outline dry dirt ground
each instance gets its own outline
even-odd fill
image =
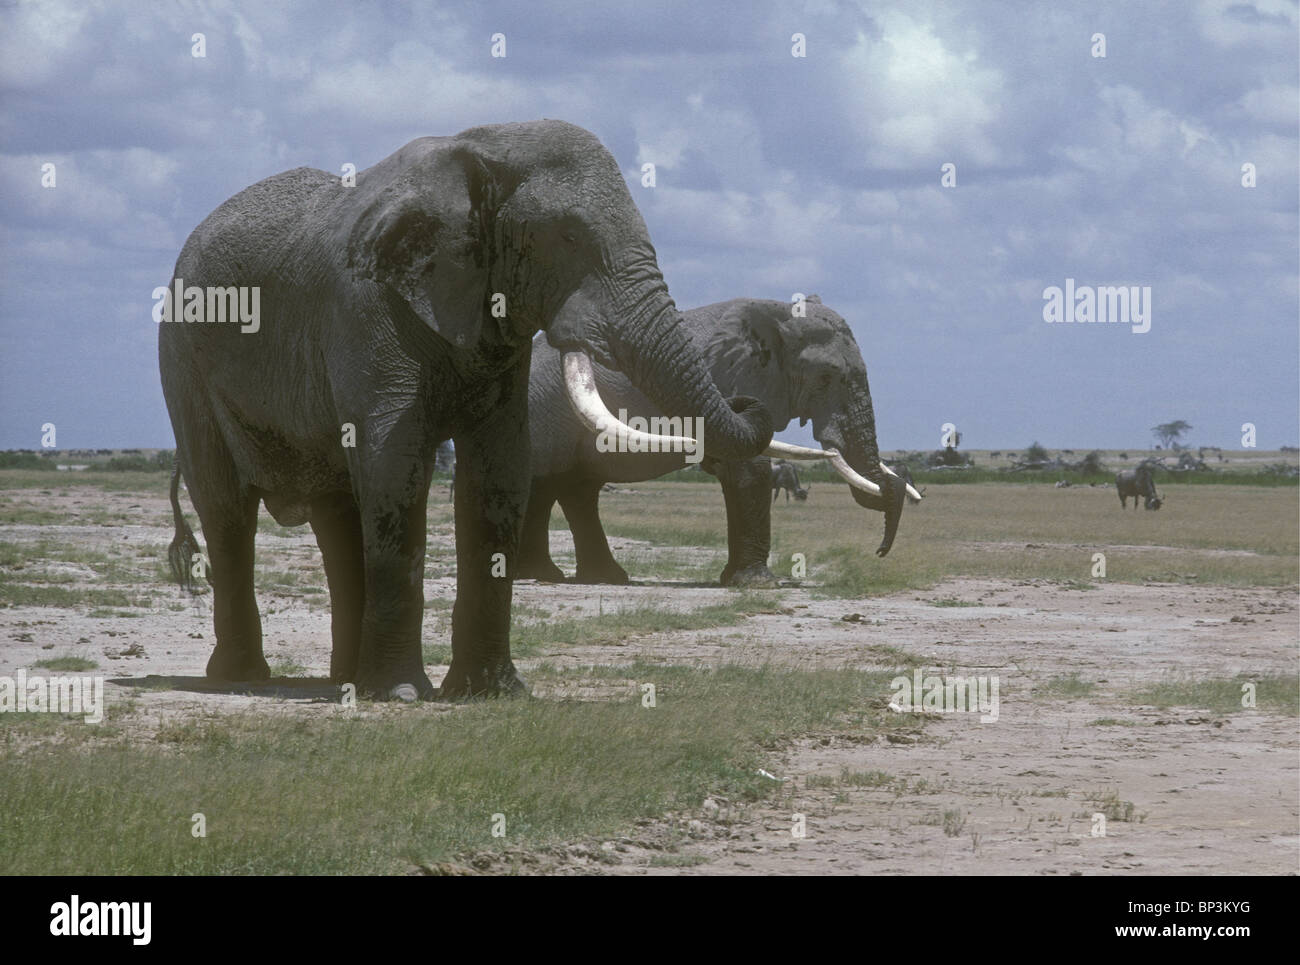
[[[663,633],[608,647],[561,645],[520,663],[523,672],[538,659],[556,666],[623,663],[643,654],[674,662],[769,661],[800,667],[849,666],[880,669],[916,660],[930,673],[998,676],[1001,714],[994,723],[981,723],[977,714],[935,716],[911,743],[813,735],[776,754],[769,771],[782,788],[772,800],[743,808],[712,798],[695,814],[666,815],[616,837],[537,852],[463,856],[466,865],[488,872],[634,874],[1293,874],[1300,866],[1300,762],[1296,718],[1247,709],[1220,716],[1193,709],[1164,710],[1133,703],[1128,694],[1152,682],[1296,672],[1297,589],[1105,584],[1086,592],[1048,581],[950,580],[930,590],[855,600],[820,598],[811,586],[779,590],[783,612],[756,616],[733,628]],[[157,726],[173,716],[244,711],[308,715],[328,713],[329,618],[326,596],[261,590],[267,658],[300,664],[309,680],[268,685],[249,695],[205,691],[201,675],[213,642],[209,606],[161,585],[147,588],[155,605],[134,618],[89,616],[90,608],[15,607],[0,609],[0,675],[54,655],[83,654],[108,675],[109,702],[135,697],[140,726]],[[690,609],[725,600],[729,590],[654,583],[614,589],[528,583],[516,584],[516,601],[565,617],[646,604]],[[147,513],[148,521],[89,527],[6,525],[6,540],[43,538],[85,546],[164,547],[171,534],[151,522],[167,513],[151,496],[95,494],[95,501]],[[304,528],[290,537],[259,534],[259,553],[290,552],[308,567],[315,547]],[[1096,686],[1082,696],[1060,695],[1048,682],[1073,675]],[[426,580],[426,599],[452,598],[452,578]],[[1103,836],[1093,836],[1093,813],[1110,812]],[[796,812],[805,816],[806,837],[791,835]],[[435,638],[436,611],[426,615],[425,639]],[[858,784],[841,782],[844,773],[872,776]],[[158,687],[145,678],[192,678]],[[946,597],[974,605],[934,606]],[[435,683],[447,668],[430,666]]]

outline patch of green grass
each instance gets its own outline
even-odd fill
[[[93,618],[139,618],[144,616],[144,614],[121,610],[117,610],[109,608],[94,608],[88,615]]]
[[[841,773],[839,780],[842,785],[857,787],[892,787],[901,781],[905,785],[906,781],[882,771],[853,771],[845,767]]]
[[[1133,703],[1161,708],[1184,707],[1210,710],[1221,715],[1253,709],[1243,704],[1253,687],[1255,710],[1291,716],[1300,715],[1300,676],[1293,674],[1240,674],[1232,678],[1197,678],[1182,676],[1170,678],[1132,692],[1128,696]]]
[[[1129,727],[1137,727],[1142,726],[1140,722],[1132,720],[1109,717],[1098,718],[1088,722],[1087,726],[1106,727],[1110,726]]]
[[[626,699],[609,701],[505,700],[467,704],[450,713],[443,707],[422,705],[366,715],[300,719],[253,715],[170,724],[148,745],[119,738],[84,752],[88,727],[62,726],[56,739],[23,746],[0,741],[0,852],[12,874],[395,874],[472,851],[538,846],[622,831],[638,819],[697,808],[710,792],[735,801],[756,801],[772,793],[775,784],[758,774],[768,749],[815,729],[872,735],[901,726],[886,705],[887,675],[847,670],[805,671],[729,666],[708,669],[638,664],[629,667],[591,668],[564,676],[656,682],[657,707],[643,708],[638,688],[628,686]],[[191,814],[205,814],[208,837],[191,837]],[[504,815],[506,837],[492,837],[495,814]]]
[[[1056,676],[1043,683],[1034,685],[1034,693],[1038,695],[1060,697],[1082,697],[1090,695],[1096,687],[1096,682],[1081,680],[1077,672],[1063,676]]]
[[[309,668],[292,658],[288,657],[278,657],[268,662],[271,677],[294,677],[303,676],[309,673]]]
[[[700,855],[661,854],[650,856],[649,867],[692,867],[707,863],[711,859]]]
[[[957,598],[950,597],[946,598],[937,598],[929,601],[930,605],[937,607],[975,607],[980,606],[979,602],[962,600]]]
[[[33,666],[60,671],[88,671],[98,668],[98,662],[80,656],[68,655],[35,661]]]
[[[714,628],[735,625],[753,614],[778,609],[779,601],[773,595],[741,591],[729,602],[682,611],[672,610],[665,606],[649,605],[615,610],[596,616],[545,621],[512,621],[511,648],[513,654],[523,656],[534,654],[546,647],[561,645],[607,646],[623,644],[634,638],[660,632]]]
[[[152,606],[152,598],[145,596],[138,596],[119,589],[71,588],[63,586],[33,585],[0,579],[0,606],[49,606],[67,608],[84,606],[99,607],[137,607],[148,608]]]

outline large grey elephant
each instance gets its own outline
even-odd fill
[[[373,697],[409,700],[437,696],[423,668],[421,641],[427,496],[438,442],[454,437],[460,482],[455,507],[457,574],[450,667],[440,695],[458,697],[527,691],[510,658],[509,619],[519,533],[529,486],[528,374],[533,334],[539,330],[574,377],[575,405],[590,416],[600,404],[590,387],[591,364],[622,371],[662,407],[704,418],[708,450],[723,458],[750,458],[768,446],[772,420],[753,399],[725,399],[712,382],[663,281],[647,231],[614,160],[592,134],[564,122],[546,121],[473,128],[454,136],[419,138],[356,176],[354,187],[323,171],[301,167],[257,183],[221,205],[191,234],[176,264],[173,287],[197,290],[198,309],[164,298],[158,342],[162,384],[177,442],[177,460],[201,522],[210,561],[216,643],[206,674],[231,681],[268,677],[252,573],[259,502],[284,526],[310,522],[322,553],[332,605],[331,677]],[[246,325],[190,323],[229,285],[257,289],[260,321]],[[178,510],[177,547],[194,543]]]
[[[722,484],[727,514],[729,559],[721,575],[722,584],[771,583],[776,579],[766,564],[770,552],[771,454],[792,458],[827,458],[851,482],[853,497],[860,505],[885,513],[885,535],[877,554],[884,555],[893,543],[907,487],[881,463],[866,368],[847,322],[814,296],[805,303],[806,317],[795,317],[790,303],[743,298],[685,311],[684,321],[720,391],[742,393],[762,400],[778,430],[794,418],[813,423],[813,435],[828,451],[774,444],[765,455],[749,459],[705,458],[700,465],[717,476]],[[648,480],[685,466],[688,456],[681,452],[599,452],[593,431],[574,413],[565,396],[565,380],[559,353],[538,341],[534,349],[529,389],[533,477],[521,548],[520,576],[556,582],[565,576],[549,557],[549,518],[558,499],[573,535],[577,560],[576,580],[585,583],[627,583],[627,573],[613,558],[598,515],[598,497],[604,483]],[[598,391],[609,407],[649,419],[671,415],[632,385],[625,376],[596,367]]]

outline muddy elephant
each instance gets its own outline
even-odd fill
[[[332,609],[331,677],[375,698],[411,700],[439,696],[424,671],[421,643],[427,499],[438,443],[454,438],[459,482],[455,510],[457,590],[452,623],[452,659],[440,696],[453,698],[527,691],[509,654],[511,586],[529,481],[528,374],[536,331],[573,376],[574,406],[609,423],[591,386],[592,365],[621,372],[660,406],[703,418],[710,450],[722,458],[752,458],[770,442],[771,419],[753,399],[725,399],[715,386],[664,284],[646,228],[615,161],[593,134],[565,122],[543,121],[478,127],[453,136],[419,138],[357,175],[353,186],[324,171],[302,167],[261,181],[222,204],[193,231],[177,260],[171,288],[156,307],[162,383],[183,474],[207,544],[216,641],[206,674],[227,681],[268,677],[252,575],[259,503],[283,526],[310,523],[323,557]],[[194,548],[180,510],[173,550]],[[257,319],[228,325],[237,298]]]
[[[826,458],[851,485],[853,498],[862,506],[885,514],[885,535],[877,554],[885,556],[894,540],[905,495],[919,496],[881,464],[866,366],[846,321],[814,296],[804,304],[806,317],[796,317],[790,303],[742,298],[685,311],[684,322],[722,393],[742,393],[762,401],[778,430],[794,418],[813,423],[813,435],[827,451],[774,443],[762,456],[747,458],[705,457],[700,464],[722,483],[727,515],[729,558],[720,578],[723,585],[772,583],[776,579],[766,565],[770,550],[771,456],[799,459]],[[520,576],[560,582],[565,576],[549,557],[548,525],[554,502],[559,501],[574,537],[578,583],[627,583],[627,572],[613,559],[598,513],[598,498],[604,483],[649,480],[687,465],[688,455],[682,452],[601,452],[597,435],[574,413],[565,396],[565,379],[559,353],[538,341],[534,351],[529,387],[533,478],[521,549]],[[625,410],[652,423],[680,415],[655,403],[623,376],[597,366],[597,389],[610,409]]]

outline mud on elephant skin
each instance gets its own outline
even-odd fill
[[[779,429],[795,418],[813,424],[813,436],[833,453],[774,444],[769,453],[790,458],[830,458],[851,484],[855,501],[885,514],[885,536],[877,553],[883,556],[892,545],[908,488],[881,463],[876,438],[876,424],[864,361],[846,321],[814,296],[805,303],[806,317],[795,317],[790,303],[742,298],[688,310],[682,317],[721,393],[758,397]],[[549,555],[549,518],[558,499],[574,537],[578,583],[626,583],[629,575],[613,558],[599,517],[598,500],[603,484],[653,479],[687,465],[682,452],[597,452],[595,435],[573,412],[566,399],[560,354],[539,342],[534,351],[529,387],[533,478],[522,543],[519,575],[552,581],[565,579]],[[729,560],[720,577],[723,584],[773,584],[777,580],[768,568],[772,477],[768,454],[737,460],[716,453],[706,439],[702,467],[716,475],[722,484],[727,516]],[[658,406],[620,374],[597,367],[596,384],[607,407],[647,418],[690,415]]]
[[[197,294],[174,306],[164,299],[158,340],[161,377],[183,474],[207,544],[217,643],[206,668],[210,677],[237,681],[268,676],[253,580],[254,541],[260,502],[284,525],[311,524],[322,553],[333,611],[331,677],[378,698],[431,698],[437,693],[424,671],[421,642],[426,506],[438,443],[454,437],[459,481],[456,503],[457,596],[453,613],[452,660],[440,694],[455,698],[526,691],[509,654],[511,586],[529,481],[528,373],[535,331],[579,367],[596,363],[622,372],[664,408],[701,414],[714,445],[734,458],[754,457],[771,439],[771,419],[755,401],[722,398],[663,283],[647,231],[615,161],[591,133],[561,121],[475,127],[454,136],[419,138],[356,176],[355,187],[324,171],[300,168],[262,180],[218,207],[190,236],[177,261],[172,283]],[[259,325],[189,324],[231,285],[259,292]],[[177,547],[189,547],[193,538],[177,506]],[[498,553],[506,560],[506,579],[492,575]]]

